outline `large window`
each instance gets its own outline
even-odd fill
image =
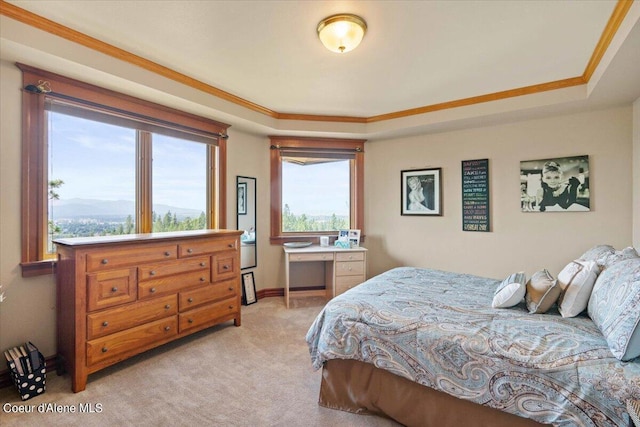
[[[271,137],[271,242],[277,244],[288,241],[303,240],[312,240],[321,235],[337,235],[337,229],[363,229],[363,172],[364,140],[312,138]]]
[[[56,250],[51,240],[60,237],[79,237],[214,228],[224,228],[225,194],[226,124],[189,114],[19,64],[23,74],[23,84],[31,90],[23,90],[23,229],[22,262],[23,276],[51,273]],[[33,87],[45,80],[52,91],[34,91]]]

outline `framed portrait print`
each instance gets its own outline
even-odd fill
[[[441,168],[406,170],[401,171],[401,215],[442,216],[441,175]]]
[[[589,159],[588,155],[569,157],[520,161],[520,200],[522,212],[583,212],[590,211],[590,178]]]
[[[244,305],[249,305],[257,302],[257,299],[255,285],[253,272],[250,272],[242,274],[243,290],[242,297],[242,301]]]
[[[247,215],[247,182],[241,182],[237,184],[237,196],[238,204],[237,211],[238,215]]]

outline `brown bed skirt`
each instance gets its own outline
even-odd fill
[[[408,427],[461,427],[532,427],[545,425],[534,421],[454,397],[448,394],[429,388],[366,363],[352,360],[335,359],[326,362],[323,368],[319,402],[320,406],[361,414],[372,414],[390,418]]]

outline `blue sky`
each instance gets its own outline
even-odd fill
[[[52,136],[49,155],[49,179],[61,179],[65,182],[57,191],[62,201],[77,198],[107,200],[135,200],[135,130],[68,116],[57,113],[50,113],[49,128]],[[206,148],[204,144],[181,141],[161,135],[154,135],[153,154],[153,204],[162,204],[205,211]],[[283,188],[283,203],[287,203],[294,214],[323,215],[349,215],[349,160],[302,166],[283,162],[284,183]]]
[[[303,213],[314,215],[327,215],[335,213],[337,215],[349,215],[350,184],[349,173],[349,160],[344,161],[302,166],[287,162],[283,162],[283,205],[288,204],[292,213],[299,215]]]
[[[65,182],[58,191],[61,201],[76,198],[110,200],[135,200],[135,130],[52,113],[49,124],[52,137],[49,155],[49,179],[61,179]],[[205,185],[206,173],[206,146],[201,143],[180,141],[163,135],[154,135],[153,194],[155,204],[163,204],[206,211]]]

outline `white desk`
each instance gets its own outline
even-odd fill
[[[286,308],[289,308],[289,302],[290,294],[303,297],[310,296],[324,296],[328,298],[332,298],[361,283],[366,280],[366,248],[343,249],[332,246],[327,247],[315,246],[310,246],[305,248],[290,248],[284,247],[286,279],[284,294]],[[324,262],[324,290],[295,290],[295,287],[291,288],[291,276],[292,263]]]

